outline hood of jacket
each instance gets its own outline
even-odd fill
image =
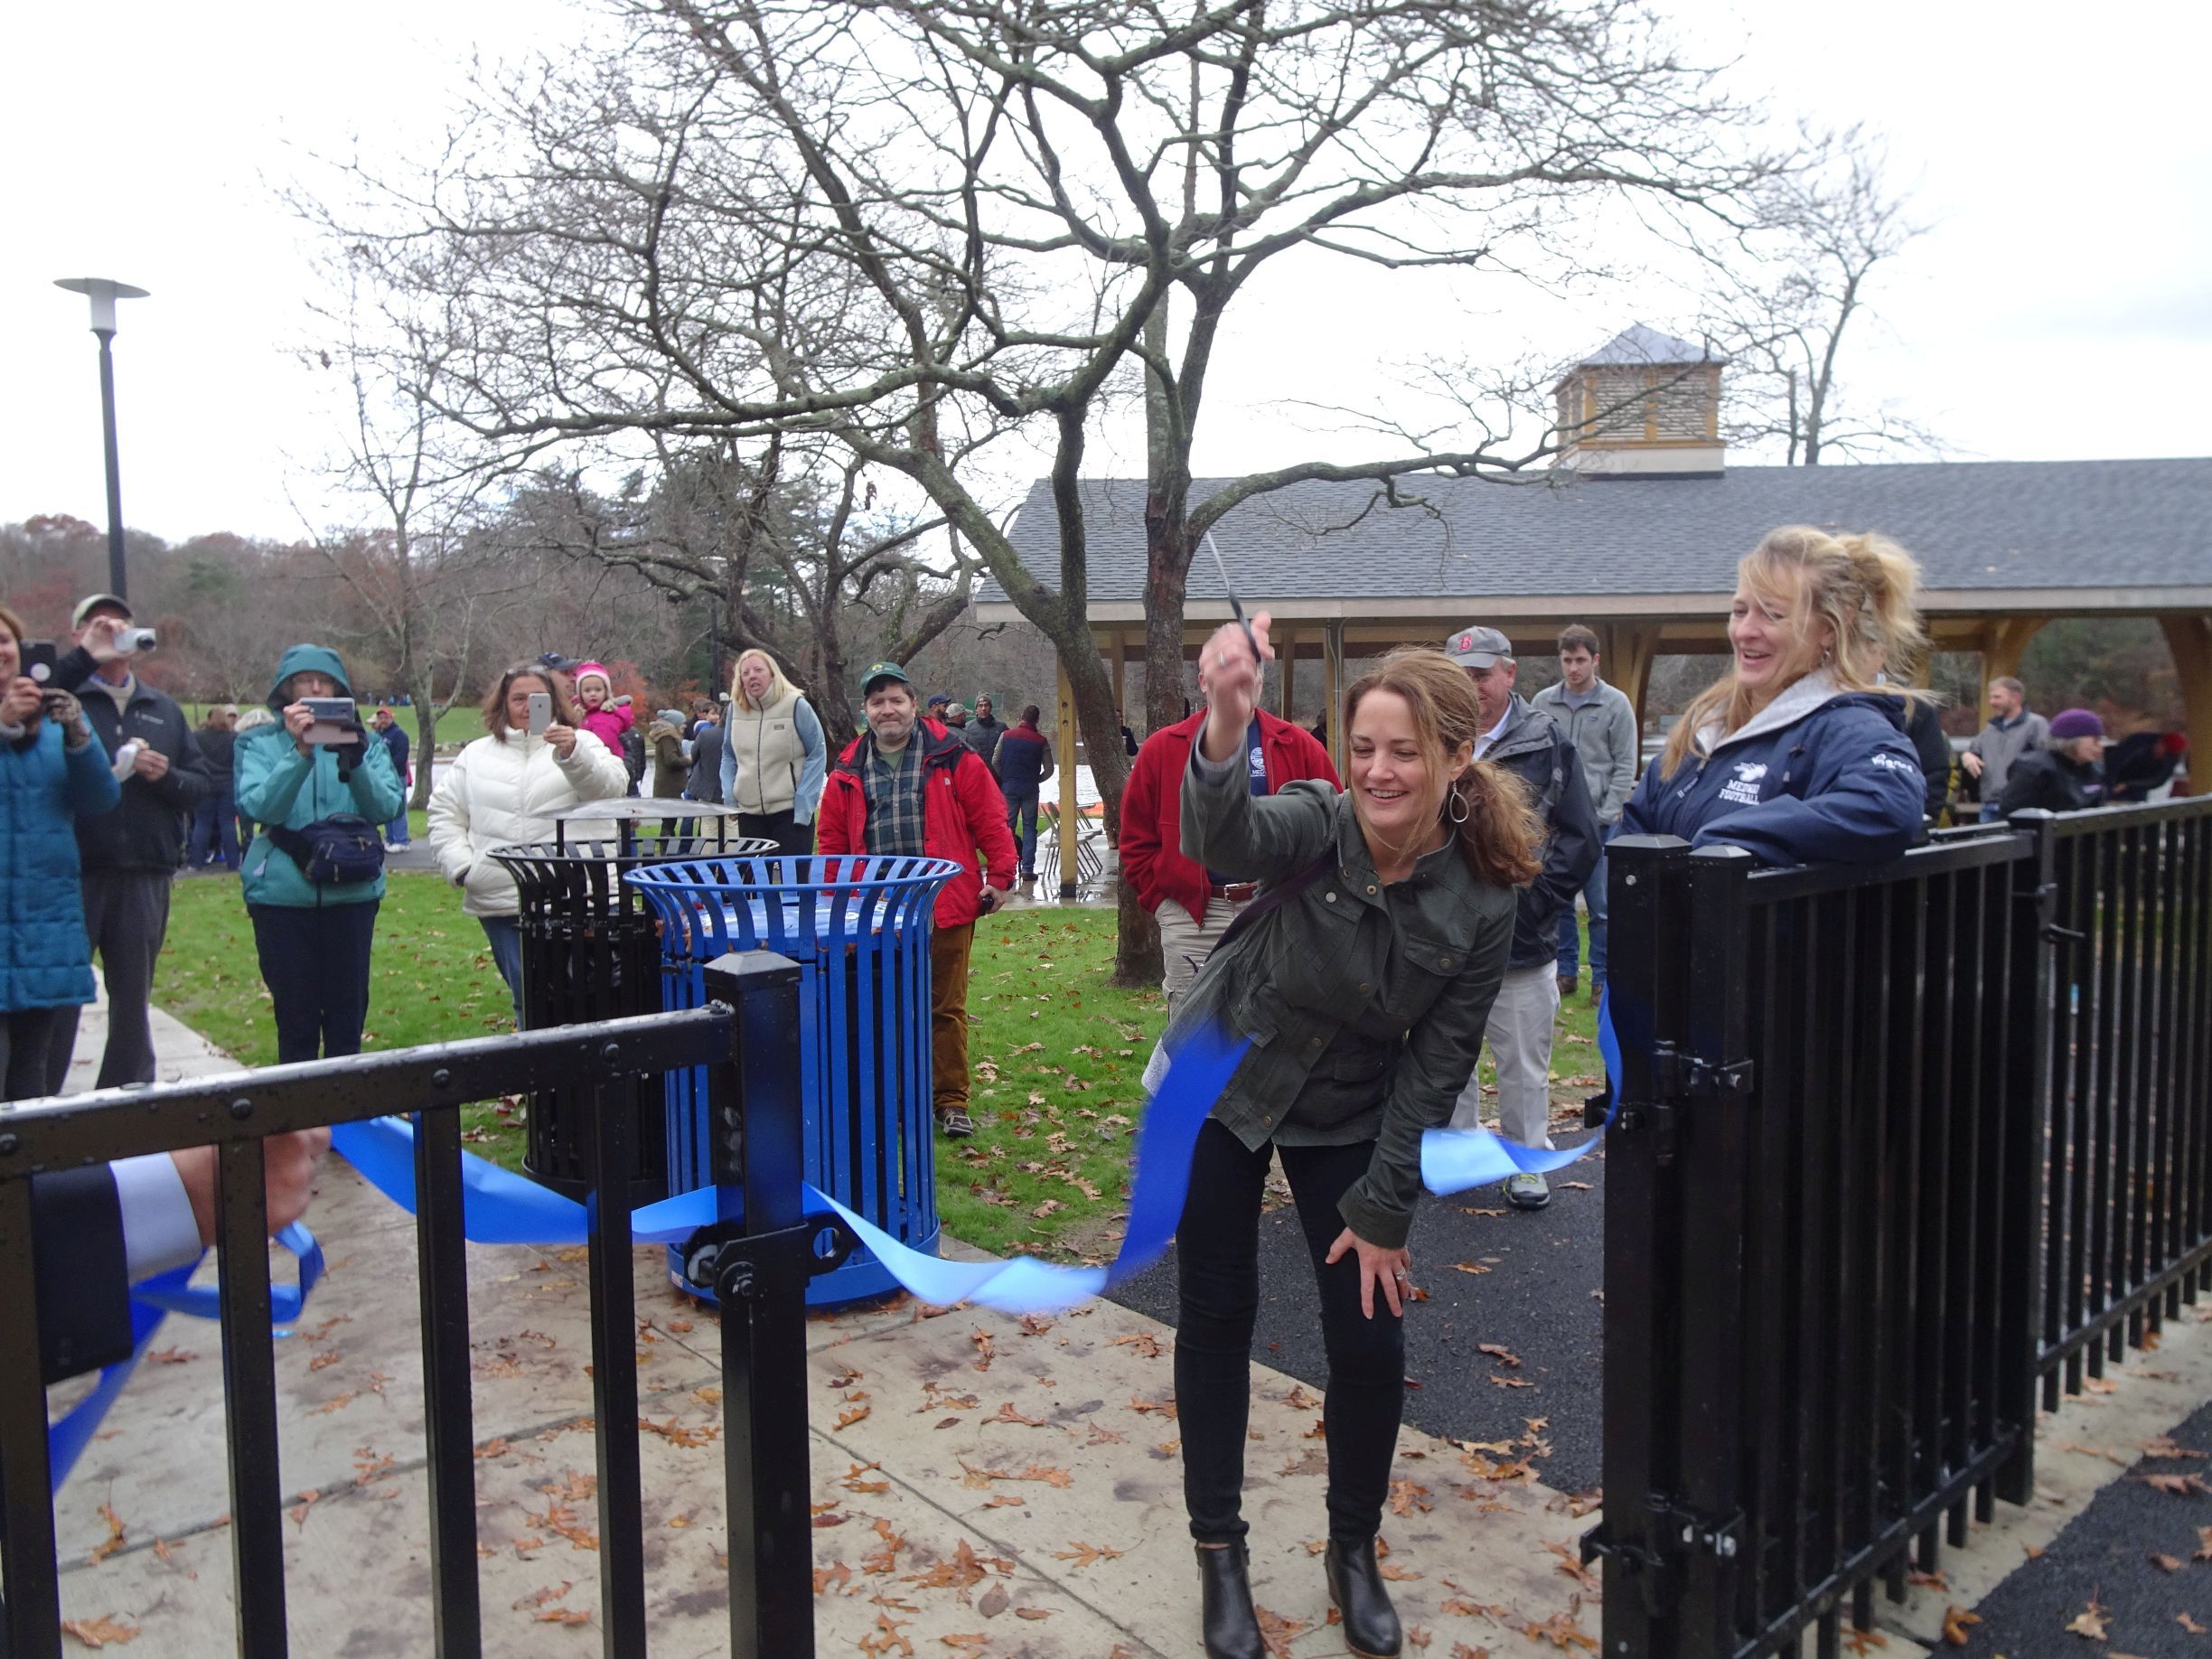
[[[1695,746],[1701,755],[1708,757],[1729,746],[1784,729],[1826,707],[1863,707],[1876,710],[1901,733],[1907,728],[1907,716],[1903,698],[1885,693],[1846,691],[1823,671],[1806,675],[1790,686],[1742,726],[1722,737],[1718,723],[1710,723],[1697,731]]]
[[[310,643],[300,643],[288,648],[284,653],[270,683],[267,704],[280,715],[283,706],[279,700],[279,693],[286,681],[297,673],[306,671],[323,672],[333,678],[339,687],[342,694],[350,697],[353,694],[350,679],[338,654],[328,648]]]

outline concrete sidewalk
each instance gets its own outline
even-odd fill
[[[1195,1652],[1196,1585],[1183,1516],[1168,1326],[1102,1301],[1055,1319],[902,1308],[820,1318],[809,1326],[816,1614],[820,1651],[1131,1658]],[[296,1336],[278,1344],[289,1615],[297,1651],[362,1659],[429,1652],[426,1477],[411,1220],[333,1161],[310,1214],[332,1267]],[[598,1596],[588,1325],[581,1251],[471,1248],[481,1561],[488,1654],[591,1651]],[[234,1651],[219,1341],[212,1326],[170,1320],[59,1501],[65,1617],[136,1627],[148,1653],[193,1659]],[[1576,1565],[1576,1542],[1597,1516],[1541,1479],[1551,1425],[1536,1417],[1510,1437],[1469,1446],[1406,1430],[1386,1536],[1394,1592],[1420,1653],[1558,1654],[1598,1633],[1594,1582]],[[717,1320],[669,1287],[663,1251],[637,1255],[647,1563],[655,1655],[720,1655],[727,1641]],[[2123,1469],[2086,1449],[2153,1441],[2212,1395],[2212,1335],[2185,1318],[2158,1353],[2116,1371],[2114,1392],[2073,1402],[2045,1424],[2039,1502],[1999,1516],[1886,1624],[1889,1656],[1938,1644],[1946,1608],[1973,1606]],[[1248,1496],[1257,1595],[1289,1656],[1340,1654],[1320,1573],[1324,1479],[1316,1392],[1255,1364]],[[155,1016],[163,1078],[230,1070],[227,1059],[179,1024]],[[105,1021],[88,1009],[80,1055],[97,1054]]]

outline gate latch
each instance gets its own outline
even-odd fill
[[[1663,1166],[1673,1162],[1680,1132],[1680,1109],[1690,1102],[1748,1098],[1753,1087],[1754,1065],[1748,1059],[1720,1066],[1682,1053],[1671,1041],[1654,1044],[1653,1061],[1656,1098],[1648,1101],[1623,1101],[1620,1127],[1626,1130],[1650,1129],[1655,1137],[1656,1161]]]
[[[807,1280],[839,1269],[860,1245],[858,1238],[840,1217],[826,1215],[809,1218],[800,1225],[761,1234],[747,1234],[737,1221],[717,1222],[698,1229],[683,1245],[681,1254],[686,1282],[726,1302],[763,1298],[781,1289],[795,1290]]]

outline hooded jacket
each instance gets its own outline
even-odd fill
[[[687,786],[692,764],[680,715],[672,710],[659,711],[646,734],[651,751],[653,774],[651,793],[654,799],[680,799]]]
[[[1557,917],[1570,907],[1594,869],[1604,844],[1577,749],[1551,715],[1514,693],[1500,734],[1480,758],[1514,774],[1523,785],[1546,829],[1542,867],[1536,878],[1518,891],[1514,937],[1507,966],[1518,970],[1555,961],[1559,954]]]
[[[2066,813],[2106,804],[2104,768],[2099,762],[2082,763],[2048,746],[2015,759],[1998,802],[2001,816],[2007,817],[2031,808]]]
[[[238,813],[258,826],[275,824],[296,830],[333,816],[355,815],[378,827],[398,816],[406,797],[388,748],[364,728],[349,779],[342,779],[336,753],[323,745],[304,754],[283,723],[279,691],[293,675],[308,670],[328,674],[349,697],[351,681],[337,653],[321,646],[302,643],[286,650],[274,675],[267,701],[279,720],[245,734],[233,752]],[[315,908],[380,899],[386,889],[381,871],[370,881],[315,886],[290,857],[277,849],[258,829],[240,864],[247,904]]]
[[[1119,849],[1122,879],[1130,885],[1146,910],[1156,913],[1161,902],[1172,898],[1203,923],[1210,891],[1206,865],[1185,854],[1180,792],[1197,732],[1208,715],[1204,708],[1181,721],[1153,733],[1140,747],[1123,794]],[[1260,709],[1263,761],[1270,796],[1297,780],[1314,779],[1339,788],[1339,780],[1325,749],[1308,732]]]
[[[468,744],[438,780],[428,808],[426,836],[445,879],[464,891],[464,913],[474,916],[514,916],[520,904],[512,875],[489,853],[495,848],[553,839],[553,819],[585,801],[623,796],[629,774],[619,757],[591,733],[578,730],[570,754],[564,758],[543,737],[511,729],[504,739],[489,734]]]
[[[99,664],[80,646],[59,659],[52,684],[77,695],[89,724],[111,759],[133,738],[169,758],[170,768],[158,781],[134,774],[124,780],[117,809],[89,818],[77,826],[81,865],[83,871],[136,870],[173,872],[184,862],[184,831],[192,811],[215,788],[211,772],[182,709],[165,694],[136,679],[122,708],[102,685],[92,685]]]
[[[77,1005],[93,1000],[94,989],[80,892],[78,818],[110,812],[120,793],[107,755],[97,736],[72,752],[66,748],[64,731],[52,720],[41,718],[14,741],[0,741],[0,1013]]]
[[[988,768],[950,727],[923,717],[909,741],[923,745],[924,855],[959,862],[963,871],[939,891],[933,914],[935,927],[951,929],[975,921],[984,883],[1006,891],[1012,887],[1017,858],[1002,794]],[[817,854],[823,857],[865,852],[867,804],[860,767],[874,747],[873,734],[865,732],[844,750],[824,783],[817,836]]]
[[[1699,847],[1718,843],[1739,846],[1769,865],[1882,863],[1901,855],[1922,833],[1926,778],[1915,749],[1904,736],[1904,700],[1897,696],[1842,691],[1823,673],[1797,680],[1739,730],[1723,736],[1715,724],[1699,733],[1692,755],[1672,778],[1663,775],[1664,756],[1652,761],[1621,820],[1622,833],[1675,835]]]

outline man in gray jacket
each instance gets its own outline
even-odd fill
[[[1575,623],[1563,630],[1557,642],[1563,680],[1535,694],[1531,704],[1551,715],[1573,745],[1582,764],[1587,789],[1601,831],[1600,853],[1581,893],[1589,913],[1590,1001],[1602,998],[1607,961],[1607,863],[1602,845],[1611,839],[1641,770],[1636,715],[1626,694],[1599,678],[1598,638],[1589,627]],[[1579,937],[1574,904],[1563,908],[1558,923],[1557,989],[1563,998],[1579,988]]]
[[[1960,767],[1977,783],[1981,821],[1992,821],[1999,816],[1998,802],[2011,768],[2024,755],[2045,748],[2050,732],[2046,717],[2027,711],[2024,685],[2016,678],[2006,676],[1992,680],[1988,693],[1993,717],[1960,755]]]
[[[1517,669],[1507,636],[1495,629],[1471,625],[1446,642],[1445,651],[1474,682],[1484,728],[1474,753],[1519,779],[1546,829],[1542,869],[1516,896],[1516,923],[1507,965],[1488,1016],[1486,1035],[1496,1072],[1497,1116],[1505,1139],[1534,1148],[1549,1146],[1550,1066],[1558,998],[1553,970],[1558,915],[1569,913],[1599,854],[1600,840],[1582,765],[1560,724],[1513,691]],[[1550,1203],[1549,1185],[1541,1174],[1516,1174],[1504,1184],[1505,1199],[1516,1209],[1539,1209]],[[1465,1129],[1480,1124],[1482,1089],[1478,1073],[1467,1080],[1454,1110],[1452,1126]]]

